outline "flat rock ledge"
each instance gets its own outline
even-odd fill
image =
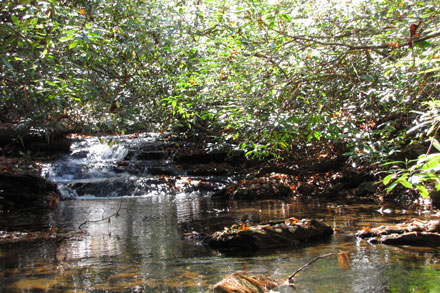
[[[300,244],[322,239],[333,234],[332,228],[319,220],[311,219],[305,219],[299,220],[295,218],[290,218],[281,222],[262,225],[251,226],[247,227],[243,225],[235,228],[226,228],[222,231],[217,232],[204,238],[202,243],[221,252],[245,252],[258,250],[292,246],[296,246]]]
[[[440,247],[440,220],[434,220],[426,221],[415,219],[411,219],[403,223],[387,226],[382,226],[375,228],[370,228],[366,227],[356,233],[357,237],[368,239],[368,243],[377,244],[402,245]]]

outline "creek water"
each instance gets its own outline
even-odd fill
[[[0,246],[0,292],[196,292],[205,291],[231,273],[240,271],[250,275],[265,274],[275,279],[284,279],[304,264],[318,256],[331,252],[348,251],[351,256],[350,267],[344,271],[340,269],[335,258],[330,257],[319,260],[297,275],[295,287],[279,287],[279,292],[440,292],[440,251],[436,249],[372,245],[352,235],[357,229],[399,222],[410,217],[430,219],[433,215],[407,210],[396,210],[386,214],[378,212],[379,207],[369,204],[349,204],[300,200],[295,199],[254,201],[217,201],[209,199],[209,192],[190,187],[201,181],[220,186],[233,182],[235,178],[213,177],[191,177],[172,165],[164,150],[167,146],[157,144],[154,134],[133,139],[113,138],[118,142],[111,146],[94,138],[79,141],[72,146],[72,153],[44,167],[43,175],[58,183],[60,191],[73,199],[60,202],[58,209],[48,216],[38,220],[48,227],[85,232],[61,241],[42,241],[26,243],[6,244]],[[339,229],[331,238],[301,246],[239,255],[222,255],[193,241],[184,240],[183,234],[194,231],[210,233],[237,222],[245,213],[251,221],[262,222],[292,217],[301,218],[307,217],[321,219],[328,224]],[[170,176],[154,175],[152,170],[167,170]]]

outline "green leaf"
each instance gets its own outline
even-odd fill
[[[20,23],[19,19],[14,15],[11,15],[11,19],[14,24],[18,26]]]
[[[68,47],[70,49],[72,49],[76,47],[79,43],[79,41],[77,40],[73,41]]]
[[[402,179],[398,179],[396,182],[396,183],[400,183],[401,184],[405,187],[408,188],[412,188],[413,186],[410,182],[405,179],[401,178]]]
[[[416,185],[417,188],[422,196],[426,198],[427,197],[429,197],[429,193],[427,189],[423,186],[419,184],[420,185]]]
[[[440,143],[435,138],[431,138],[432,143],[435,148],[439,151],[440,151]]]
[[[438,71],[440,71],[440,67],[436,67],[423,71],[420,72],[421,74],[426,73]]]
[[[42,52],[41,57],[44,58],[47,54],[48,52],[47,48]]]
[[[419,41],[421,42],[417,42],[416,41],[415,46],[422,48],[425,48],[433,45],[430,42],[426,41]]]
[[[381,165],[381,166],[385,166],[395,164],[401,164],[405,162],[401,161],[390,161],[392,162],[387,162]]]
[[[387,175],[382,181],[384,185],[388,185],[388,184],[391,180],[395,178],[396,175],[393,173],[394,174]]]
[[[397,185],[397,183],[393,183],[388,187],[386,189],[387,194],[388,193],[392,191]]]
[[[279,144],[284,150],[288,150],[289,149],[287,144],[285,142],[281,141],[280,143],[279,141]]]
[[[320,141],[321,135],[321,133],[317,131],[313,131],[315,132],[313,134],[315,138],[319,141]]]
[[[1,57],[2,62],[12,71],[14,71],[14,69],[12,65],[7,61],[9,60],[7,60],[3,57]]]
[[[436,154],[436,156],[434,157],[428,158],[426,163],[425,163],[421,169],[425,171],[426,172],[428,172],[432,169],[436,168],[440,163],[440,154]]]

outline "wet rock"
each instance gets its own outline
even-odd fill
[[[245,159],[243,151],[227,150],[218,150],[210,152],[206,152],[199,150],[188,150],[179,152],[174,155],[174,161],[179,164],[196,164],[219,163],[224,163],[239,164],[243,163]]]
[[[288,197],[292,195],[292,189],[277,177],[269,176],[265,177],[256,178],[249,180],[240,180],[237,184],[229,186],[219,191],[212,196],[213,198],[222,199],[246,200],[261,199],[272,199],[283,198]]]
[[[278,283],[270,278],[266,276],[262,275],[251,277],[244,274],[245,273],[237,272],[232,274],[223,280],[212,287],[210,291],[218,293],[235,292],[266,292],[277,287]]]
[[[210,163],[208,164],[200,164],[188,167],[187,171],[187,175],[196,176],[220,176],[234,173],[234,168],[230,165],[226,163]]]
[[[440,246],[440,220],[436,220],[424,221],[416,219],[412,219],[403,223],[387,226],[382,226],[374,228],[364,228],[356,233],[356,236],[363,238],[367,238],[370,243],[376,244],[378,243],[396,245],[432,246]]]
[[[58,198],[57,185],[31,172],[19,171],[21,172],[9,173],[0,173],[0,210],[15,210],[27,208],[41,208],[50,206],[51,202]]]
[[[376,192],[377,188],[374,181],[366,181],[359,184],[356,194],[356,195],[361,196],[363,196],[369,194],[374,194],[372,193]]]
[[[164,151],[144,151],[146,152],[142,152],[136,155],[136,160],[144,160],[148,161],[159,160],[164,160],[168,158],[169,154],[168,152]]]
[[[121,196],[140,196],[151,193],[156,194],[163,194],[173,192],[174,184],[171,178],[151,177],[140,178],[124,177],[117,178],[103,178],[98,180],[88,181],[83,181],[65,184],[64,188],[74,190],[78,196],[93,195],[98,197]]]
[[[51,231],[46,231],[48,232],[42,231],[27,232],[13,231],[0,231],[0,244],[20,243],[27,242],[46,241],[51,240],[57,242],[70,238],[74,237],[78,237],[83,234],[80,232],[57,232],[56,229],[52,228]]]
[[[214,249],[224,252],[244,252],[256,250],[299,245],[299,244],[321,239],[333,234],[333,230],[327,225],[320,221],[312,219],[308,219],[298,220],[294,218],[290,218],[285,221],[280,223],[261,225],[231,229],[226,228],[222,231],[218,231],[204,239],[203,243]]]
[[[440,244],[440,235],[436,233],[424,232],[408,232],[401,234],[392,234],[383,236],[379,238],[378,237],[374,237],[368,240],[370,242],[368,243],[377,244],[400,245],[427,246],[438,247]]]

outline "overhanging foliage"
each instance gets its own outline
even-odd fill
[[[439,98],[439,1],[299,1],[273,1],[267,0],[233,1],[62,1],[2,1],[0,37],[1,94],[0,111],[2,121],[16,123],[25,129],[36,128],[51,131],[62,129],[97,133],[141,130],[189,129],[193,132],[214,135],[220,140],[233,142],[247,150],[248,155],[279,157],[300,150],[305,151],[310,141],[343,142],[353,160],[364,159],[382,161],[411,139],[406,133],[423,102]],[[418,25],[411,35],[411,25]]]

